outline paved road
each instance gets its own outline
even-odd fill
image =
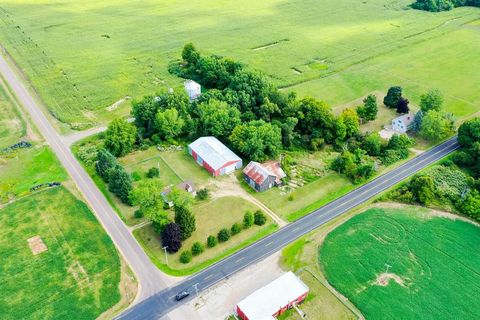
[[[140,285],[140,290],[137,296],[137,301],[141,301],[163,289],[167,288],[164,276],[160,272],[152,263],[141,247],[115,212],[92,180],[73,155],[67,145],[62,140],[60,136],[49,122],[18,76],[13,71],[6,61],[4,56],[0,53],[0,72],[3,76],[39,130],[55,153],[66,170],[95,213],[98,219],[136,275]]]
[[[225,278],[253,263],[258,261],[279,250],[299,237],[311,231],[332,219],[365,202],[371,198],[415,173],[421,169],[437,161],[459,147],[455,137],[442,144],[420,155],[397,168],[356,189],[344,196],[316,210],[310,214],[270,235],[203,271],[188,278],[176,286],[165,290],[141,302],[122,314],[118,319],[158,319],[187,300],[178,303],[174,299],[175,294],[183,290],[188,290],[195,296],[195,283],[199,291],[204,290]]]

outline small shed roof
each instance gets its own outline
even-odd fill
[[[254,292],[246,298],[237,304],[237,305],[248,318],[253,320],[262,319],[272,319],[274,314],[282,307],[288,306],[288,304],[309,291],[309,288],[291,271],[286,273],[270,283]]]
[[[188,146],[199,156],[211,167],[215,170],[219,169],[231,162],[236,162],[241,161],[241,158],[239,157],[227,147],[216,138],[212,136],[198,138]]]
[[[270,176],[275,177],[275,181],[277,184],[281,184],[281,179],[285,178],[286,176],[285,172],[281,169],[279,161],[268,161],[262,164],[252,161],[243,169],[244,174],[254,181],[258,184],[262,184]]]

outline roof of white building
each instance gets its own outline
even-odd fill
[[[392,120],[392,122],[401,121],[406,126],[408,126],[414,121],[415,115],[414,113],[409,113],[398,117]]]
[[[212,136],[198,138],[188,146],[209,165],[215,170],[220,168],[229,162],[236,161],[234,162],[241,161],[241,158],[239,157],[216,138]]]
[[[259,289],[237,304],[237,305],[246,316],[251,320],[256,320],[273,319],[273,315],[282,307],[286,306],[292,301],[309,291],[309,289],[294,273],[290,271],[270,283]]]

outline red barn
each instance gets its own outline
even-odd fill
[[[237,304],[235,308],[235,312],[238,317],[243,320],[261,320],[274,319],[289,309],[290,309],[304,301],[310,289],[292,272],[288,272],[265,286],[259,289]]]
[[[210,137],[203,137],[199,138],[190,144],[188,147],[189,154],[194,158],[197,163],[203,167],[214,176],[218,176],[230,173],[242,167],[242,159],[235,154],[217,139],[214,137],[208,136]]]

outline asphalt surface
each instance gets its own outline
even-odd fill
[[[188,278],[179,284],[156,294],[134,306],[118,317],[120,319],[157,319],[163,316],[186,301],[196,296],[195,284],[200,292],[248,266],[279,250],[301,236],[315,229],[338,216],[363,203],[380,193],[442,158],[459,147],[455,137],[426,152],[385,174],[316,210],[308,215],[285,227],[210,267]],[[177,293],[187,289],[191,293],[190,297],[178,302],[174,298]]]
[[[158,292],[168,287],[163,275],[150,260],[126,226],[113,209],[87,173],[74,156],[66,143],[53,127],[42,112],[39,105],[26,88],[21,80],[6,61],[4,56],[0,53],[0,72],[41,133],[56,155],[80,191],[102,225],[135,274],[140,285],[136,301],[141,301]]]

